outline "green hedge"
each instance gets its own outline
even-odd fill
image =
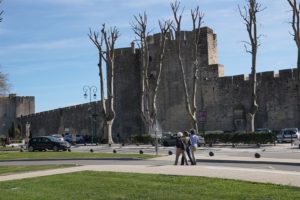
[[[237,144],[235,143],[254,144],[261,144],[274,143],[276,139],[276,135],[272,133],[221,133],[223,134],[217,133],[213,133],[209,134],[205,134],[204,136],[205,142],[207,144],[213,144],[218,142],[223,143],[230,143]]]
[[[131,138],[131,142],[134,143],[145,144],[149,144],[153,143],[153,137],[152,139],[151,135],[147,134],[141,134],[137,135],[132,135]]]

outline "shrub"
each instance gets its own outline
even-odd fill
[[[149,144],[153,142],[153,140],[151,136],[152,135],[146,134],[141,134],[137,135],[133,135],[131,136],[132,140],[132,143],[136,143]]]
[[[254,144],[261,144],[274,143],[276,139],[276,138],[275,134],[271,133],[225,133],[221,134],[217,133],[209,133],[211,134],[206,134],[204,137],[206,143],[211,144],[218,142],[225,143],[235,143]]]

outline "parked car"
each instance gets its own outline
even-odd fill
[[[255,131],[255,133],[272,133],[272,130],[268,128],[257,128]]]
[[[64,137],[63,139],[62,135],[56,134],[54,134],[50,136],[58,138],[60,141],[64,141]]]
[[[28,143],[28,151],[31,152],[35,151],[36,150],[42,151],[43,150],[51,150],[55,151],[64,150],[62,151],[70,150],[71,145],[68,142],[64,141],[60,141],[58,138],[50,136],[41,136],[39,137],[35,137],[30,139]]]
[[[177,134],[175,133],[170,133],[166,134],[163,134],[161,141],[163,146],[175,146],[176,142]],[[198,135],[199,138],[198,143],[198,147],[202,146],[205,142],[204,143],[204,139],[203,137]]]
[[[77,134],[76,137],[75,142],[78,143],[84,143],[85,142],[84,137],[85,136],[81,135]],[[64,136],[64,141],[66,141],[70,143],[72,143],[74,141],[72,137],[74,136],[70,134],[68,134]]]
[[[295,140],[299,140],[300,138],[300,133],[298,129],[299,128],[285,128],[280,131],[280,132],[277,136],[277,141],[280,143],[285,142],[289,142],[293,143]]]
[[[163,134],[161,141],[163,146],[175,146],[176,142],[177,134],[175,133],[170,133],[166,134]]]

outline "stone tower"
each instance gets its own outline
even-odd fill
[[[142,124],[139,107],[140,71],[141,67],[140,52],[132,46],[131,48],[116,49],[115,94],[115,104],[117,115],[114,125],[114,132],[121,133],[126,136],[132,134],[143,133]],[[181,74],[177,58],[176,49],[176,39],[169,38],[166,44],[166,48],[161,80],[158,93],[158,117],[159,125],[163,131],[168,131],[185,130],[191,126],[188,120],[187,113],[185,108],[184,97]],[[201,29],[201,41],[199,45],[199,53],[198,57],[200,64],[200,75],[199,80],[215,79],[223,76],[224,70],[222,65],[218,65],[217,44],[217,39],[211,28],[205,27]],[[181,40],[182,42],[182,56],[187,77],[188,85],[191,85],[191,81],[193,76],[193,33],[190,31],[183,31]],[[148,37],[150,57],[149,75],[156,78],[159,55],[159,48],[160,34],[156,34]]]
[[[35,101],[34,97],[29,96],[29,97],[16,96],[16,94],[11,94],[7,97],[0,97],[0,123],[1,121],[0,134],[3,135],[7,135],[8,131],[8,130],[17,117],[25,116],[31,114],[35,113]]]

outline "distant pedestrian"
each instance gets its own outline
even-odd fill
[[[190,129],[190,133],[191,147],[190,145],[191,151],[191,155],[193,162],[194,165],[196,165],[195,153],[197,149],[198,145],[199,138],[196,134],[196,132],[193,128],[191,131]]]
[[[186,146],[185,151],[191,163],[191,165],[194,165],[193,159],[191,157],[191,141],[189,136],[189,132],[188,131],[184,131],[183,133],[183,137],[182,139],[185,145]],[[181,165],[184,165],[184,159],[182,156]]]
[[[176,143],[176,151],[175,166],[176,164],[177,166],[179,157],[181,154],[184,160],[184,164],[185,162],[187,165],[187,160],[185,154],[185,148],[186,148],[184,143],[182,139],[183,134],[182,132],[178,132],[177,134]]]

